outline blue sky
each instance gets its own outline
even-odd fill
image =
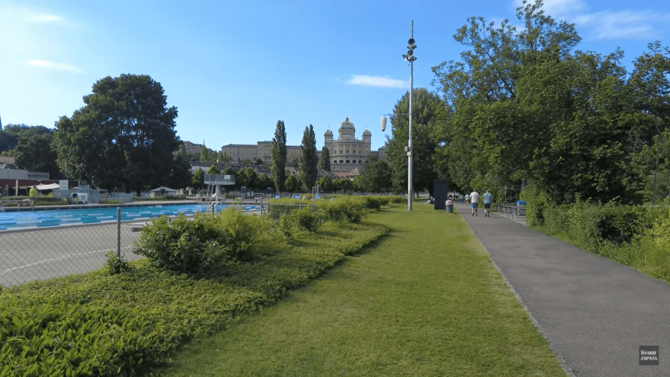
[[[458,59],[463,48],[451,36],[471,16],[481,16],[490,21],[515,20],[515,8],[521,0],[441,1],[321,0],[211,1],[122,0],[0,1],[0,115],[3,124],[20,123],[53,127],[58,118],[83,106],[82,96],[90,93],[92,85],[101,78],[125,73],[147,74],[163,85],[170,106],[178,107],[177,134],[183,140],[202,143],[215,150],[228,143],[251,143],[272,138],[277,120],[285,120],[289,145],[299,145],[305,125],[314,125],[319,149],[328,125],[334,131],[347,115],[356,126],[358,138],[364,129],[371,130],[373,150],[383,146],[385,138],[379,127],[380,116],[390,113],[409,85],[409,67],[402,58],[413,19],[418,59],[414,64],[414,86],[433,89],[431,67],[447,60]],[[555,18],[575,23],[583,41],[577,48],[606,54],[620,47],[625,51],[627,65],[645,50],[647,44],[658,39],[667,47],[670,28],[670,2],[658,0],[639,2],[613,0],[545,0],[545,10]]]

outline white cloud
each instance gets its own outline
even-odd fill
[[[653,37],[658,30],[657,24],[667,23],[670,19],[670,15],[666,14],[655,14],[649,11],[632,11],[626,10],[615,12],[608,11],[582,15],[575,18],[575,22],[579,25],[589,26],[594,28],[594,32],[593,39],[644,39]]]
[[[36,67],[64,71],[68,71],[78,73],[83,72],[78,68],[74,66],[69,64],[59,63],[43,60],[31,60],[26,62],[26,64]]]
[[[544,12],[554,18],[562,19],[567,16],[586,10],[588,7],[584,0],[544,0],[543,2],[544,4],[542,8]],[[521,6],[523,1],[524,0],[514,0],[515,7]]]
[[[65,20],[62,17],[54,15],[41,13],[42,14],[36,14],[32,15],[25,20],[31,23],[52,23],[54,22],[61,23]]]
[[[597,12],[588,12],[589,7],[585,0],[544,0],[543,10],[548,15],[557,20],[566,20],[582,27],[588,31],[585,35],[590,39],[596,40],[615,39],[634,39],[653,38],[663,33],[659,30],[670,21],[670,14],[661,14],[646,10],[626,10],[616,11],[608,10]],[[515,6],[520,6],[523,0],[512,0]]]
[[[352,75],[351,79],[346,83],[350,85],[373,86],[377,87],[400,88],[407,88],[410,84],[406,81],[398,80],[387,77],[374,76],[364,75]]]

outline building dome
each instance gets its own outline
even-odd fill
[[[371,135],[371,132],[370,131],[366,129],[366,130],[363,131],[363,135],[365,136],[367,135]]]
[[[325,135],[329,135],[332,136],[333,134],[331,130],[329,129],[327,129],[327,132],[326,130]]]
[[[346,117],[344,122],[341,123],[339,128],[342,129],[355,129],[354,124],[350,122],[348,117]]]

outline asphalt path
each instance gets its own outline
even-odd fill
[[[64,226],[45,229],[34,229],[16,232],[0,232],[0,286],[7,286],[20,284],[34,280],[41,280],[73,274],[93,271],[104,267],[106,260],[105,254],[111,250],[117,251],[117,223],[112,224],[77,226]],[[134,259],[139,258],[132,252],[134,242],[139,239],[140,232],[133,232],[133,223],[121,223],[121,253],[125,255],[127,259]]]
[[[470,210],[466,205],[456,204],[458,210],[481,242],[544,337],[569,375],[613,377],[670,376],[670,287],[663,282],[594,254],[587,252],[496,214],[484,218],[482,208],[476,218],[470,215]],[[659,365],[639,365],[639,346],[659,346]]]

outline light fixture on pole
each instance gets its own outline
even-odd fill
[[[406,148],[408,159],[408,211],[412,211],[413,181],[412,144],[412,103],[413,81],[413,63],[417,58],[415,57],[413,52],[416,47],[414,38],[413,37],[413,21],[411,21],[410,32],[410,38],[408,41],[408,52],[402,57],[410,63],[410,78],[409,101],[409,140],[408,145]]]

